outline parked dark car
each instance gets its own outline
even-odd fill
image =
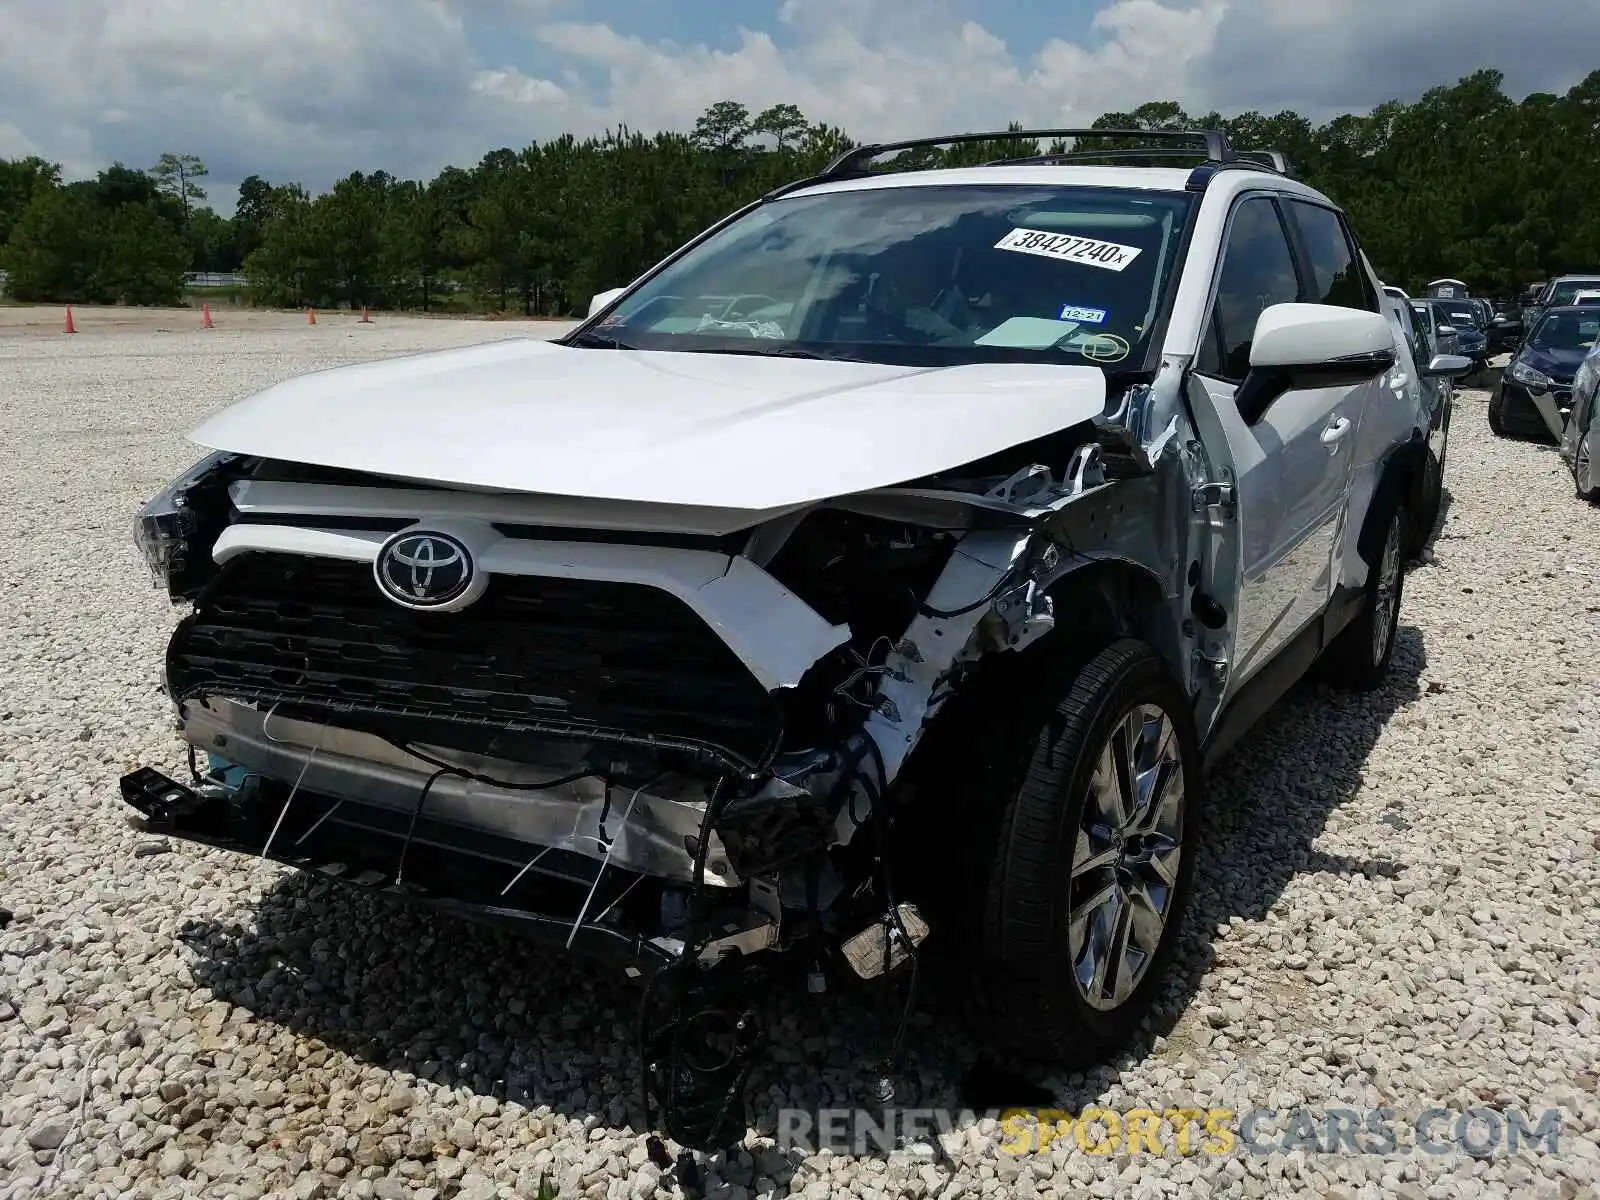
[[[1496,435],[1521,435],[1553,441],[1560,439],[1572,401],[1573,380],[1580,363],[1600,337],[1600,306],[1566,306],[1546,309],[1529,332],[1525,342],[1506,369],[1488,407],[1488,423]]]
[[[1531,329],[1534,320],[1552,307],[1572,305],[1581,291],[1600,290],[1600,274],[1590,273],[1562,275],[1549,281],[1542,287],[1537,298],[1526,314],[1527,327]]]

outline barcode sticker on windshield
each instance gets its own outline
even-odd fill
[[[1140,248],[1078,236],[1016,227],[995,245],[996,249],[1036,255],[1120,272],[1139,255]]]

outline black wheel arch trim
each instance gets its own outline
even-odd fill
[[[1383,458],[1380,474],[1358,536],[1357,549],[1364,561],[1374,566],[1382,550],[1382,541],[1387,532],[1388,517],[1395,505],[1403,503],[1417,485],[1417,480],[1424,475],[1429,451],[1427,441],[1420,431],[1414,429],[1410,440],[1392,448]]]

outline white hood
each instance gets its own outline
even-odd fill
[[[1106,381],[1098,368],[1071,365],[989,364],[934,369],[772,357],[569,348],[540,340],[519,339],[323,371],[282,382],[210,418],[190,436],[210,449],[467,487],[664,504],[747,509],[781,508],[892,485],[946,470],[1095,417],[1105,406]]]

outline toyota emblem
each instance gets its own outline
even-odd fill
[[[458,599],[467,591],[473,581],[474,567],[470,552],[462,542],[452,536],[436,532],[407,531],[393,537],[381,548],[374,564],[375,578],[381,590],[397,603],[414,608],[437,608]]]

